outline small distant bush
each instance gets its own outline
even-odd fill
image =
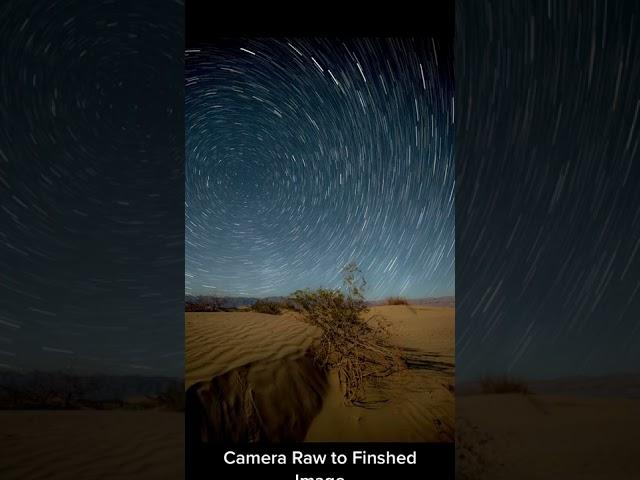
[[[267,314],[278,315],[282,313],[282,305],[277,302],[265,300],[257,300],[251,308],[254,311]]]
[[[173,411],[185,411],[185,392],[183,386],[180,384],[171,384],[163,391],[156,395],[148,396],[146,397],[154,402],[163,409]]]
[[[358,403],[363,399],[366,382],[388,375],[402,368],[403,361],[398,349],[389,343],[390,331],[382,316],[364,318],[368,308],[363,294],[366,283],[360,276],[360,272],[354,263],[349,263],[343,272],[344,291],[320,288],[316,290],[299,290],[290,295],[290,301],[302,315],[303,319],[321,330],[320,340],[313,350],[316,362],[325,370],[337,370],[344,397],[348,404]]]
[[[216,298],[210,297],[212,298],[199,298],[195,300],[191,301],[185,302],[185,312],[215,312],[224,311],[223,305],[221,300]]]
[[[409,305],[409,303],[407,299],[403,297],[397,296],[391,296],[393,297],[388,297],[386,300],[386,304],[389,305]]]
[[[152,377],[123,377],[97,374],[89,375],[78,374],[71,370],[65,371],[31,371],[26,373],[6,374],[0,376],[0,409],[41,410],[81,409],[102,410],[124,409],[129,410],[159,409],[177,411],[184,411],[185,400],[184,385],[182,381],[172,381],[159,387],[154,387],[157,380]],[[132,389],[139,392],[149,389],[151,384],[158,394],[150,395],[142,393],[142,402],[139,396],[130,397],[126,392]]]
[[[98,383],[95,378],[79,376],[70,372],[56,372],[34,371],[19,384],[12,384],[0,385],[0,408],[47,409],[66,409],[79,408],[85,398],[98,390]]]
[[[532,393],[525,380],[517,377],[502,376],[500,377],[485,377],[481,379],[480,384],[481,392],[484,394],[504,394],[513,393],[528,394]]]
[[[235,311],[238,309],[225,304],[225,302],[222,298],[212,297],[205,297],[203,296],[185,301],[185,312],[228,312]]]

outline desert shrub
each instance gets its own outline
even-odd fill
[[[345,399],[349,403],[359,403],[363,398],[366,382],[388,375],[402,368],[403,363],[399,350],[389,342],[390,333],[389,326],[383,317],[378,316],[365,318],[368,308],[364,298],[364,289],[366,284],[355,264],[351,263],[345,267],[343,273],[344,291],[320,288],[316,290],[298,290],[289,297],[304,320],[320,329],[321,336],[313,351],[316,362],[324,369],[337,371]]]
[[[480,389],[483,394],[504,394],[511,393],[530,394],[531,392],[525,380],[517,377],[501,376],[499,377],[483,377],[480,381]]]
[[[200,296],[202,297],[195,297],[185,300],[185,312],[222,312],[235,310],[224,305],[223,299],[215,297]]]
[[[173,411],[185,411],[185,392],[182,384],[171,384],[169,385],[162,391],[156,395],[147,395],[148,399],[154,402],[163,409]]]
[[[10,382],[0,385],[0,408],[47,409],[64,409],[79,408],[84,399],[99,390],[98,383],[93,377],[81,376],[69,371],[56,372],[40,371],[33,371],[23,377],[21,381]]]
[[[391,296],[386,299],[386,304],[389,305],[409,305],[409,303],[407,299],[403,297],[397,296]]]
[[[285,310],[287,310],[295,312],[300,312],[300,308],[298,304],[290,298],[284,298],[280,303],[280,307]]]
[[[267,314],[278,315],[282,313],[282,307],[280,303],[272,301],[264,300],[257,300],[251,308],[254,311]]]

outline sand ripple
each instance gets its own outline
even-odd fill
[[[186,389],[201,381],[210,381],[213,377],[221,375],[243,366],[264,361],[280,360],[286,358],[295,359],[306,353],[318,334],[317,329],[288,315],[271,315],[252,312],[217,312],[213,313],[186,313]]]

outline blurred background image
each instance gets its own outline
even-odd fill
[[[0,5],[0,245],[0,478],[179,478],[184,475],[183,327],[180,320],[183,306],[183,137],[182,124],[183,6],[178,2],[135,3],[119,1],[81,2],[64,0],[48,2],[8,1]]]
[[[640,91],[638,87],[640,42],[636,33],[640,11],[636,2],[550,2],[456,1],[456,241],[457,465],[459,479],[636,478],[639,472],[640,372],[640,257],[640,167],[638,163]]]

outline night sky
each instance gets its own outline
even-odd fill
[[[450,37],[401,39],[330,39],[296,38],[227,40],[188,46],[186,59],[185,284],[186,294],[245,296],[286,295],[299,288],[339,287],[342,267],[350,261],[356,261],[368,282],[367,298],[397,294],[415,298],[453,295],[455,282],[454,207],[454,88]]]
[[[115,373],[182,375],[183,367],[183,119],[183,5],[177,2],[154,3],[154,8],[126,1],[79,2],[69,1],[32,2],[20,0],[0,4],[0,201],[0,369],[14,371],[36,368]]]
[[[463,380],[490,373],[546,377],[605,374],[636,371],[640,365],[640,139],[640,3],[616,1],[572,2],[485,1],[481,2],[457,2],[455,57],[456,93],[456,270],[457,310],[456,321],[457,379]]]
[[[637,370],[640,361],[640,41],[638,2],[606,1],[584,2],[456,1],[455,59],[442,37],[432,38],[369,41],[353,39],[328,41],[291,35],[279,40],[237,40],[218,43],[187,55],[186,193],[184,159],[184,6],[179,2],[154,2],[153,8],[128,1],[81,2],[60,0],[45,3],[11,0],[0,7],[0,369],[70,368],[126,373],[183,374],[183,304],[185,283],[192,293],[286,294],[296,287],[335,286],[342,263],[360,261],[374,297],[389,293],[422,296],[453,293],[456,284],[457,377],[463,381],[485,373],[510,373],[542,377]],[[455,231],[450,191],[455,188]]]

